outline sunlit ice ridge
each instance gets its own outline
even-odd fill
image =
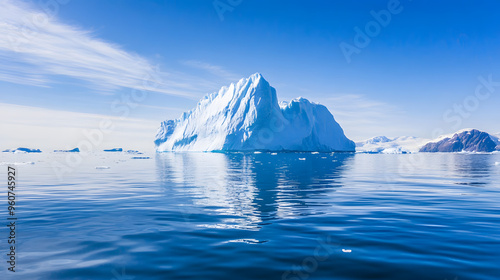
[[[227,87],[222,87],[218,92],[207,95],[201,99],[193,110],[183,113],[179,119],[163,121],[155,138],[155,143],[157,152],[180,151],[215,151],[224,152],[247,151],[271,151],[330,152],[355,152],[355,143],[346,137],[343,130],[326,107],[301,97],[294,99],[289,102],[278,102],[276,91],[264,78],[259,72],[247,78],[241,79],[236,84],[232,83]]]

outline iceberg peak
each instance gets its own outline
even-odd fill
[[[310,102],[306,99],[301,97],[288,102],[278,102],[276,91],[263,77],[260,73],[255,73],[249,77],[221,88],[218,92],[210,94],[201,99],[193,110],[186,112],[177,120],[168,120],[163,122],[157,133],[155,141],[157,151],[253,151],[257,150],[280,151],[355,151],[355,144],[345,136],[343,130],[325,106]]]

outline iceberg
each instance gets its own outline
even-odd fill
[[[105,149],[102,151],[107,152],[121,152],[124,150],[121,148],[114,148],[112,149]]]
[[[133,154],[144,154],[142,152],[135,150],[127,150],[126,153]]]
[[[20,153],[39,153],[43,152],[39,149],[35,149],[25,148],[19,147],[21,148],[13,149],[8,149],[3,151],[3,152]]]
[[[248,78],[241,79],[238,83],[226,87],[222,87],[218,92],[207,95],[201,99],[193,110],[183,113],[179,119],[163,121],[154,140],[157,152],[176,151],[218,151],[222,152],[241,151],[282,151],[355,152],[355,144],[345,136],[343,130],[326,107],[303,98],[294,99],[289,102],[278,102],[276,91],[260,74],[256,73]]]
[[[67,150],[54,150],[54,152],[61,153],[73,153],[73,152],[75,153],[80,152],[79,148],[73,148],[75,149]]]

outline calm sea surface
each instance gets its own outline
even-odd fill
[[[101,153],[88,155],[76,166],[77,155],[44,153],[40,154],[18,154],[0,153],[0,174],[7,182],[7,162],[34,162],[27,165],[18,165],[16,241],[17,273],[7,271],[7,239],[10,231],[3,225],[0,230],[1,266],[0,279],[294,279],[436,279],[461,280],[500,279],[500,164],[500,154],[429,154],[395,155],[288,153],[278,154],[169,153],[145,155],[150,159],[132,159],[135,155],[123,153]],[[3,184],[0,220],[2,225],[7,224],[7,185]],[[73,167],[64,166],[67,160]]]

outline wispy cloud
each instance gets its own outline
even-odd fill
[[[206,71],[207,72],[218,77],[225,79],[229,81],[235,82],[242,78],[243,78],[243,76],[233,73],[227,70],[222,67],[217,65],[213,65],[202,61],[194,60],[185,60],[187,61],[182,61],[182,64],[194,68]]]
[[[85,135],[85,131],[100,129],[100,122],[103,120],[111,120],[115,129],[106,132],[100,148],[118,146],[148,150],[152,150],[153,144],[151,139],[155,132],[159,122],[145,119],[131,118],[121,118],[116,116],[84,113],[56,110],[30,106],[26,106],[4,103],[0,103],[0,118],[5,121],[0,122],[0,131],[11,131],[0,139],[0,149],[16,148],[20,146],[25,146],[46,149],[72,149],[82,140],[87,139]]]
[[[321,98],[315,100],[327,106],[337,120],[346,131],[347,135],[355,140],[363,140],[371,137],[380,135],[395,136],[400,136],[412,132],[404,122],[406,116],[405,112],[396,106],[385,102],[374,100],[364,95],[358,94],[342,94],[331,97]]]
[[[102,91],[112,91],[122,88],[138,88],[151,91],[182,96],[189,96],[203,88],[189,80],[187,76],[180,73],[160,73],[155,65],[139,55],[125,50],[119,46],[97,38],[89,31],[60,22],[51,14],[21,1],[0,0],[0,57],[2,61],[0,68],[0,80],[15,83],[37,86],[49,86],[56,82],[58,77],[69,77],[83,82],[93,88]]]

